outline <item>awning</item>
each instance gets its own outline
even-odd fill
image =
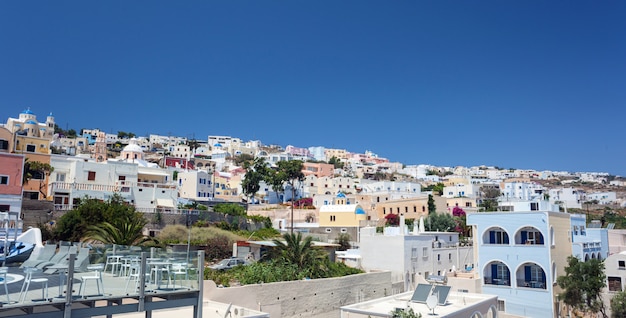
[[[174,208],[175,206],[174,201],[171,199],[160,199],[158,198],[156,199],[157,207],[169,207]]]

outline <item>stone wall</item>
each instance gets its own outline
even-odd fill
[[[37,227],[41,224],[44,224],[54,219],[54,205],[51,201],[39,200],[23,199],[22,204],[23,226],[23,230],[26,231],[30,227]]]
[[[293,317],[340,318],[340,306],[352,304],[391,295],[392,291],[391,272],[385,271],[360,274],[334,278],[260,284],[221,288],[216,287],[214,281],[204,281],[204,299],[231,304],[270,313],[270,317]]]

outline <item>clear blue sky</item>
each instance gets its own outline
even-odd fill
[[[158,134],[204,139],[209,135],[227,135],[270,144],[342,148],[354,152],[369,150],[397,162],[446,166],[496,165],[501,167],[577,171],[602,171],[626,176],[626,130],[626,1],[383,1],[132,1],[0,1],[0,118],[15,117],[27,107],[43,118],[51,111],[62,128],[98,128],[108,132],[126,131],[139,135]]]

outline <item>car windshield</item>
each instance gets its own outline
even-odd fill
[[[222,265],[228,265],[229,261],[229,259],[225,259],[221,261],[217,264]]]

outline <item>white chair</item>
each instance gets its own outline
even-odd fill
[[[103,271],[107,272],[106,271],[109,266],[111,266],[111,274],[115,276],[116,269],[119,269],[121,272],[122,265],[123,265],[121,261],[122,255],[108,255],[107,258]]]
[[[135,291],[136,293],[140,283],[141,269],[141,259],[131,259],[129,267],[125,290],[126,293],[131,280],[135,281],[134,293]],[[150,279],[150,272],[146,269],[144,269],[145,283]]]
[[[26,274],[24,280],[20,293],[20,302],[24,302],[29,289],[31,283],[42,283],[42,300],[48,300],[48,278],[32,278],[33,273],[37,272],[41,272],[41,269],[30,267],[26,267],[28,268],[24,268],[24,273]]]
[[[173,263],[171,267],[171,271],[170,274],[173,278],[173,285],[176,286],[176,281],[178,276],[183,276],[185,281],[185,285],[184,285],[186,288],[189,279],[188,278],[188,264],[186,263]],[[183,286],[183,284],[180,285]]]
[[[170,271],[170,267],[172,263],[168,261],[159,259],[150,259],[147,264],[150,266],[150,274],[149,279],[151,283],[157,285],[157,289],[160,289],[162,279],[165,277],[167,278],[167,288],[171,284]]]
[[[2,284],[4,285],[5,293],[7,297],[7,303],[11,303],[10,297],[8,291],[8,284],[7,279],[8,267],[0,267],[0,284]]]
[[[84,295],[86,288],[86,282],[90,280],[96,281],[98,295],[104,295],[104,287],[102,277],[102,272],[104,269],[104,264],[95,264],[87,267],[87,269],[93,271],[93,273],[89,275],[89,274],[81,277],[81,283],[79,289],[79,295],[84,298],[87,297]]]

